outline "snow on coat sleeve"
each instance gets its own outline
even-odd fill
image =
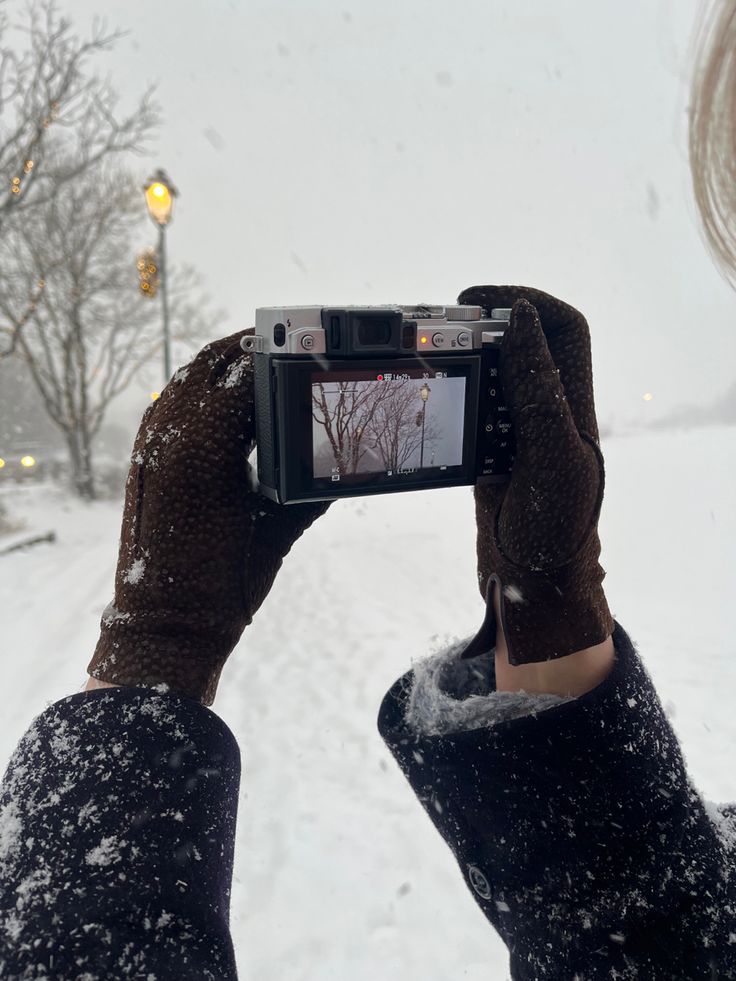
[[[220,718],[194,701],[153,690],[119,688],[80,693],[53,704],[34,721],[14,752],[0,790],[0,976],[6,981],[53,979],[57,981],[101,981],[129,978],[157,981],[188,979],[226,981],[237,977],[229,928],[229,908],[240,763],[235,739]]]
[[[432,821],[453,852],[475,900],[508,947],[513,979],[639,979],[653,981],[736,978],[736,893],[733,874],[734,819],[726,810],[713,822],[687,775],[680,749],[649,678],[622,626],[615,624],[616,663],[606,681],[590,693],[539,712],[480,727],[467,726],[428,734],[412,725],[409,709],[414,683],[413,671],[401,678],[386,695],[379,716],[379,730]]]

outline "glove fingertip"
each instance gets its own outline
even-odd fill
[[[537,329],[541,331],[541,323],[538,310],[528,299],[522,297],[516,300],[512,305],[510,319],[510,327],[514,328],[514,332],[519,329]]]
[[[520,298],[512,305],[509,327],[505,333],[501,344],[502,360],[515,371],[521,368],[540,370],[555,367],[542,326],[537,308],[526,299]]]

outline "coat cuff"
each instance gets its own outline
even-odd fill
[[[170,977],[173,964],[178,978],[236,978],[228,921],[240,763],[236,740],[222,720],[194,700],[151,690],[120,687],[79,693],[53,704],[32,723],[12,757],[0,791],[0,924],[2,976],[8,978],[41,977]]]
[[[725,872],[724,848],[689,780],[678,745],[649,678],[623,626],[615,622],[613,636],[617,656],[609,676],[591,692],[541,712],[477,728],[460,727],[432,734],[416,731],[409,711],[415,684],[414,671],[402,676],[386,695],[379,713],[379,730],[425,810],[453,852],[475,900],[509,947],[513,978],[592,978],[629,977],[709,977],[714,964],[732,969],[736,945],[729,946]]]

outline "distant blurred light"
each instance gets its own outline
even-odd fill
[[[36,462],[35,458],[30,455],[26,455],[21,458],[20,462],[22,467],[29,468],[35,466]]]
[[[154,391],[150,393],[150,397],[152,401],[156,401],[160,396],[160,392],[156,391]]]
[[[0,458],[0,469],[2,469],[4,468],[6,464],[4,459]]]
[[[651,392],[648,392],[643,395],[643,400],[648,402],[652,400],[654,396]]]
[[[153,250],[149,249],[139,255],[136,263],[139,277],[139,288],[143,294],[152,298],[156,296],[160,284],[160,280],[157,276],[158,270],[157,259]]]

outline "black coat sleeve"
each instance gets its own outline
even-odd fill
[[[475,900],[508,947],[513,979],[642,979],[660,981],[736,978],[736,929],[732,847],[733,819],[726,810],[711,818],[689,780],[679,747],[651,682],[623,628],[617,623],[613,637],[617,658],[608,679],[590,693],[546,711],[486,727],[430,736],[413,731],[405,718],[414,676],[409,672],[386,695],[379,716],[379,730],[426,811],[453,852]]]
[[[237,977],[229,928],[229,908],[240,763],[235,739],[221,719],[195,701],[151,690],[118,688],[76,694],[50,706],[27,730],[11,760],[0,790],[0,974],[4,981],[35,979],[106,981],[121,978],[231,981]]]

